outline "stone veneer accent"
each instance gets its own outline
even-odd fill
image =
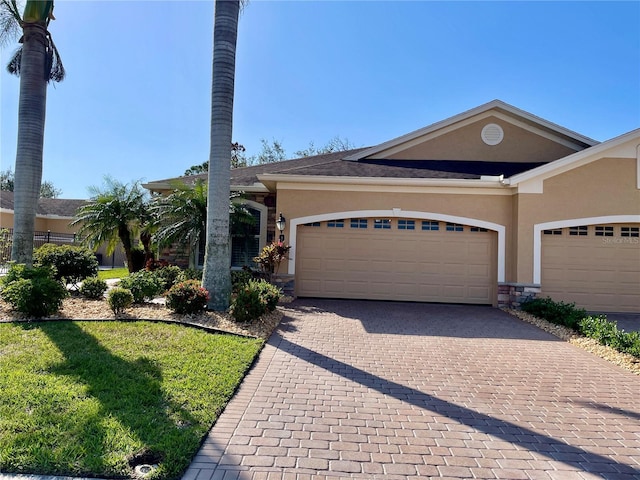
[[[500,283],[498,286],[498,307],[503,308],[510,308],[518,310],[521,308],[522,303],[535,298],[541,293],[541,286],[537,284],[507,283]]]
[[[295,279],[294,275],[284,274],[273,274],[271,280],[273,284],[279,287],[283,291],[284,295],[291,296],[295,296]]]

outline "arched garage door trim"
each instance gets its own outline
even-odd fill
[[[477,219],[430,212],[411,211],[396,208],[389,210],[366,210],[335,212],[295,218],[290,221],[290,243],[291,247],[288,266],[288,274],[295,275],[295,265],[297,233],[297,227],[302,224],[350,218],[382,217],[387,218],[411,218],[427,220],[435,220],[468,225],[483,228],[497,232],[498,239],[497,272],[497,279],[499,283],[505,281],[505,234],[506,228],[502,225]]]
[[[542,242],[542,231],[547,230],[585,225],[592,225],[618,223],[640,223],[640,215],[612,215],[610,216],[591,217],[583,218],[571,219],[542,223],[534,225],[533,280],[533,284],[541,284]]]

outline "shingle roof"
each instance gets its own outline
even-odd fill
[[[538,167],[542,163],[529,163],[441,160],[370,160],[348,161],[344,159],[368,148],[360,148],[347,151],[337,152],[271,163],[231,169],[231,186],[251,186],[259,182],[258,175],[267,174],[283,174],[317,176],[416,178],[455,179],[478,179],[484,175],[495,176],[502,175],[506,177]],[[192,183],[199,179],[207,181],[207,173],[156,181],[144,186],[151,187],[155,185],[167,185],[177,180],[187,183]]]
[[[38,202],[37,215],[42,216],[47,216],[66,217],[70,218],[74,216],[77,209],[81,206],[87,203],[87,200],[77,199],[40,198]],[[0,194],[0,208],[13,211],[14,209],[14,192],[2,191]]]

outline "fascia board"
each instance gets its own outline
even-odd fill
[[[264,184],[277,184],[278,182],[310,184],[332,184],[343,185],[347,184],[356,185],[382,185],[405,186],[431,186],[456,187],[505,188],[499,177],[494,177],[490,179],[441,179],[419,178],[400,178],[378,177],[354,177],[320,176],[288,175],[276,174],[262,174],[257,177]]]
[[[620,156],[620,152],[614,152],[614,150],[629,142],[629,153],[623,151],[624,157],[635,158],[637,145],[632,140],[640,141],[640,129],[636,129],[617,137],[568,156],[533,169],[513,176],[508,179],[508,183],[512,186],[535,179],[545,179],[559,174],[599,159],[605,156],[608,150],[614,156]]]

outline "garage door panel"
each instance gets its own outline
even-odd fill
[[[394,221],[391,229],[321,229],[315,230],[301,229],[298,236],[296,285],[297,295],[343,298],[357,298],[490,304],[494,303],[496,279],[496,234],[486,233],[396,230]]]
[[[567,229],[563,229],[562,235],[542,235],[542,294],[561,301],[574,302],[579,306],[591,311],[601,311],[640,312],[640,245],[630,243],[631,238],[621,237],[621,224],[611,224],[613,237],[596,237],[594,233],[595,229],[590,225],[587,236],[570,236]]]

